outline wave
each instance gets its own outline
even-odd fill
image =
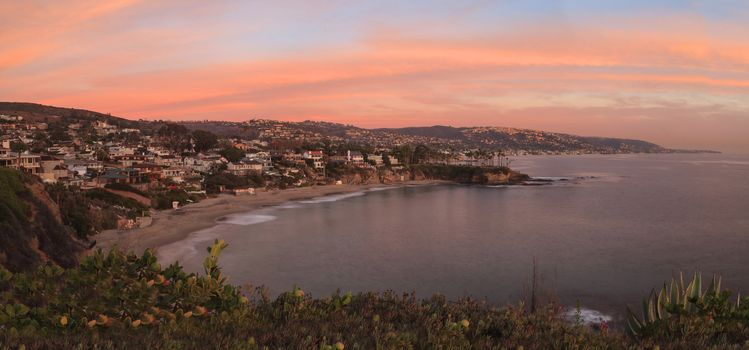
[[[245,214],[236,214],[227,216],[217,220],[218,223],[225,224],[241,225],[244,226],[262,223],[275,220],[277,217],[272,215],[260,214],[247,213]]]
[[[325,196],[313,198],[312,199],[299,201],[299,203],[310,204],[324,203],[329,202],[333,202],[348,198],[362,196],[366,194],[363,190],[359,192],[357,192],[342,194]]]
[[[381,187],[374,187],[367,190],[367,192],[373,192],[389,190],[400,188],[403,186],[383,186]]]
[[[212,228],[209,228],[193,232],[183,239],[160,247],[157,251],[157,256],[160,261],[170,263],[177,261],[186,261],[195,256],[198,252],[197,246],[203,246],[199,243],[213,242],[212,241],[219,238],[219,234]]]
[[[298,202],[287,202],[289,203],[282,204],[274,207],[274,208],[283,209],[290,209],[301,208],[302,206],[303,205],[296,203]]]
[[[530,181],[536,180],[539,181],[568,181],[576,179],[575,177],[555,176],[535,176],[537,177],[532,177]]]
[[[563,316],[567,321],[572,322],[576,322],[579,318],[581,322],[585,325],[595,325],[604,322],[608,323],[612,321],[612,316],[604,314],[596,310],[583,308],[578,309],[576,308],[568,308],[563,314]]]

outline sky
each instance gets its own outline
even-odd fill
[[[668,147],[714,149],[732,153],[749,153],[749,24],[749,0],[625,0],[516,0],[470,1],[415,0],[339,1],[333,0],[275,1],[114,0],[24,1],[0,0],[0,99],[88,109],[133,119],[210,120],[242,121],[257,118],[297,121],[322,120],[368,127],[391,127],[435,125],[516,127],[588,135],[645,139]]]

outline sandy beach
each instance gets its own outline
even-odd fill
[[[169,210],[157,211],[152,214],[152,222],[149,226],[128,230],[107,230],[95,236],[96,242],[95,248],[100,248],[106,251],[115,246],[126,251],[141,253],[147,248],[156,249],[160,247],[186,238],[190,233],[216,225],[216,220],[226,215],[256,210],[264,207],[278,205],[286,202],[330,195],[357,192],[377,187],[411,185],[425,185],[441,183],[441,181],[422,181],[400,182],[395,184],[347,185],[339,185],[317,186],[279,190],[258,190],[255,195],[221,195],[188,205],[176,210]]]

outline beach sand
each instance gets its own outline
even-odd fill
[[[415,184],[422,185],[441,183],[441,181],[431,181],[423,181],[401,182],[392,184],[350,185],[337,185],[317,186],[279,190],[258,190],[255,195],[221,195],[203,200],[203,201],[185,206],[177,210],[169,210],[157,211],[152,214],[152,222],[149,226],[128,230],[107,230],[95,236],[96,242],[95,247],[107,251],[115,246],[126,251],[131,251],[140,254],[147,248],[156,250],[160,247],[186,238],[191,233],[216,225],[216,220],[226,215],[250,211],[291,201],[300,200],[329,195],[357,192],[377,187],[411,185]]]

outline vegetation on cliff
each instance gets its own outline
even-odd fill
[[[733,305],[727,302],[728,291],[707,290],[705,298],[689,298],[682,301],[689,305],[665,318],[653,319],[639,332],[629,335],[603,327],[595,329],[561,318],[559,308],[551,304],[531,312],[522,304],[498,308],[468,298],[453,303],[438,295],[421,301],[411,294],[399,295],[388,293],[335,294],[314,300],[297,287],[272,301],[264,288],[241,289],[228,283],[218,265],[219,254],[226,244],[217,240],[209,249],[204,263],[205,275],[186,273],[177,263],[162,269],[153,253],[147,251],[141,256],[114,251],[105,254],[99,251],[74,268],[64,269],[48,264],[27,273],[13,273],[0,268],[0,342],[6,348],[78,348],[263,349],[267,348],[308,349],[598,349],[666,349],[742,348],[749,337],[749,299]],[[689,291],[703,296],[702,289],[693,288]]]
[[[88,240],[95,234],[105,229],[117,228],[118,220],[139,217],[148,207],[132,199],[120,196],[104,189],[95,189],[86,191],[73,187],[67,188],[60,184],[42,184],[37,177],[8,168],[0,167],[0,264],[13,271],[29,270],[48,260],[64,267],[73,267],[90,244]]]
[[[77,257],[85,248],[84,244],[76,238],[76,231],[69,226],[63,224],[59,210],[45,190],[43,185],[32,177],[8,168],[0,168],[0,264],[13,271],[18,271],[32,267],[41,262],[50,260],[61,266],[68,267],[74,266],[77,261]]]
[[[381,168],[377,169],[352,166],[344,164],[329,164],[326,169],[328,180],[340,180],[344,183],[351,184],[365,184],[379,183],[388,184],[402,181],[425,180],[438,180],[466,184],[518,184],[530,179],[527,175],[515,172],[506,167],[486,167],[438,164],[414,164],[406,166]]]

